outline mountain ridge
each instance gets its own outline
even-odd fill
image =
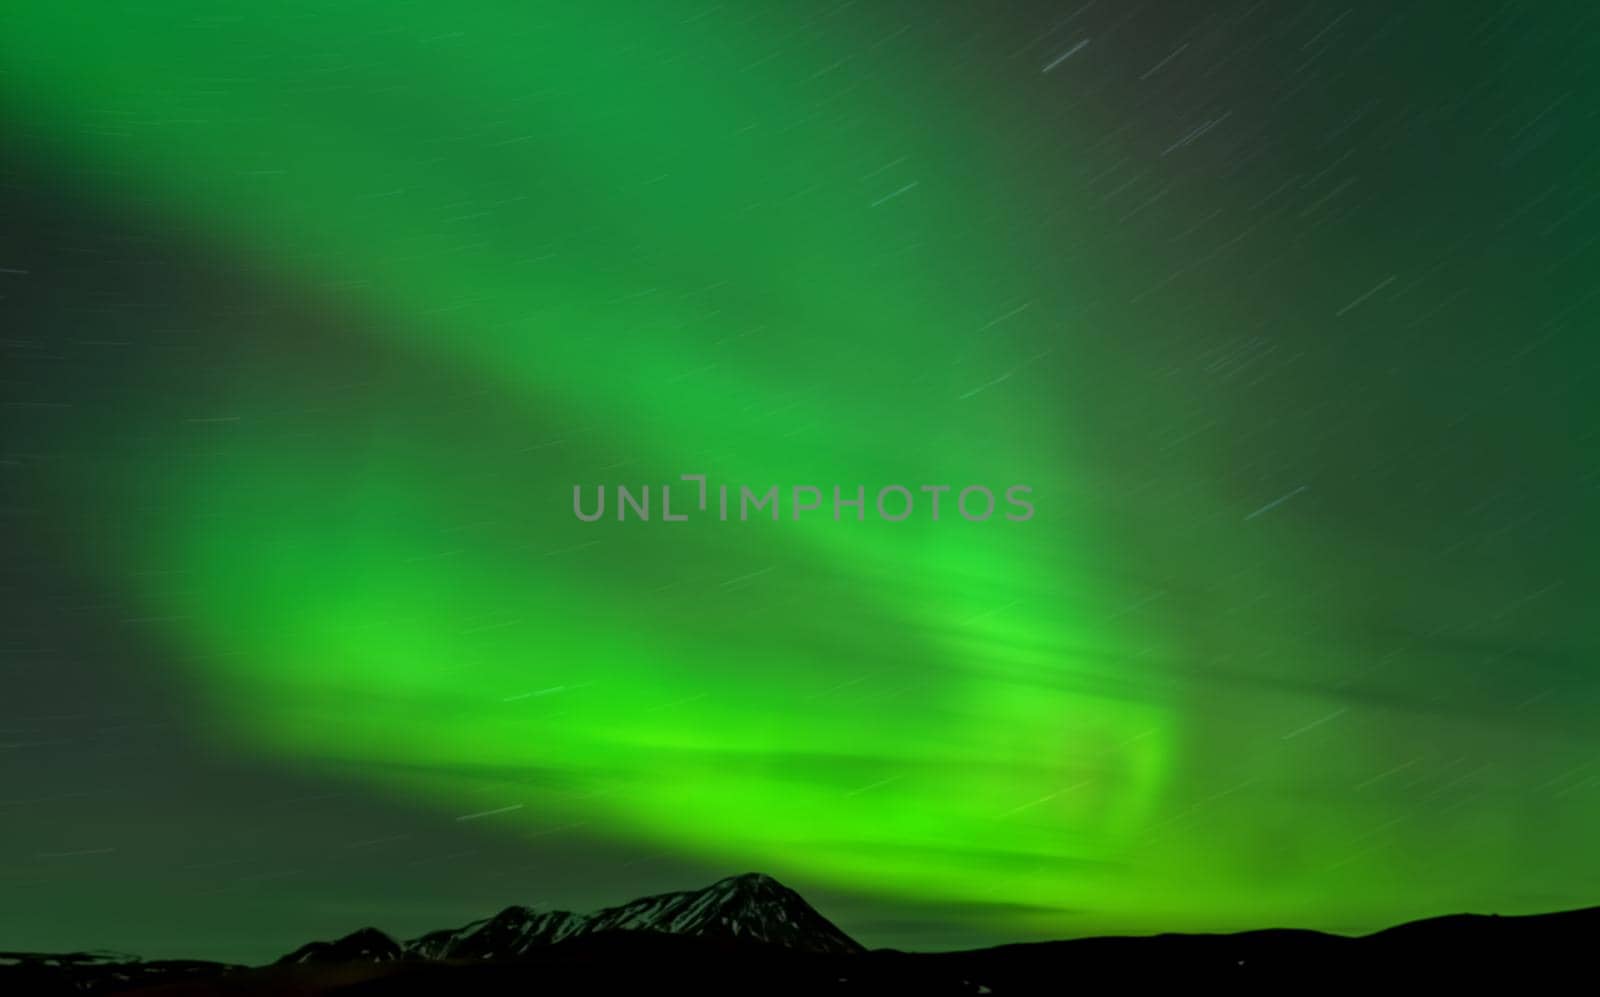
[[[492,916],[452,929],[437,929],[403,942],[369,926],[332,942],[309,942],[277,961],[292,964],[351,961],[385,962],[405,958],[428,960],[504,960],[521,958],[543,947],[584,936],[614,931],[649,931],[673,935],[766,943],[803,952],[853,955],[867,950],[817,911],[797,893],[764,873],[748,873],[727,877],[701,889],[660,893],[584,914],[561,910],[540,911],[514,904]]]
[[[1016,943],[973,950],[919,953],[864,949],[791,890],[767,875],[745,873],[699,889],[658,894],[585,914],[510,906],[491,917],[401,942],[375,928],[362,928],[334,941],[311,941],[269,965],[254,968],[195,960],[144,961],[114,953],[0,953],[0,992],[25,994],[132,993],[178,997],[276,994],[351,995],[694,992],[704,994],[1027,994],[1060,992],[1064,984],[1270,984],[1280,989],[1336,980],[1354,985],[1382,979],[1473,982],[1589,972],[1592,940],[1600,935],[1600,907],[1533,915],[1459,914],[1412,921],[1357,937],[1281,927],[1227,934],[1167,934]]]

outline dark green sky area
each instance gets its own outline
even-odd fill
[[[754,869],[777,875],[868,945],[938,948],[1095,933],[1295,926],[1354,931],[1457,910],[1532,912],[1600,903],[1600,583],[1593,517],[1600,494],[1600,9],[1587,2],[570,3],[7,3],[0,23],[0,949],[110,948],[152,955],[259,959],[370,923],[404,936],[522,903],[584,909]],[[578,522],[572,485],[658,485],[695,472],[737,486],[1031,485],[1032,520],[865,520]]]

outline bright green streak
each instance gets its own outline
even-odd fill
[[[428,456],[450,439],[365,449],[358,472],[290,432],[179,473],[171,524],[135,554],[193,572],[201,611],[187,637],[214,660],[202,673],[251,738],[311,763],[380,761],[422,767],[399,784],[462,810],[521,802],[531,831],[587,819],[599,834],[640,836],[720,858],[933,899],[984,899],[993,893],[1044,904],[1069,895],[1150,804],[1167,764],[1170,721],[1160,703],[1098,696],[1038,683],[1098,668],[1074,657],[1117,647],[1116,631],[1081,621],[1088,598],[1066,594],[1084,562],[1052,478],[1048,385],[1036,381],[985,404],[957,401],[976,375],[954,367],[988,307],[941,242],[985,238],[978,222],[961,222],[964,178],[887,110],[848,95],[863,82],[849,73],[810,87],[773,70],[741,70],[763,42],[728,28],[677,28],[641,13],[604,39],[576,10],[513,22],[415,14],[392,34],[366,34],[366,10],[310,22],[330,39],[325,88],[307,85],[308,66],[284,55],[306,27],[279,17],[236,36],[247,52],[192,44],[184,31],[100,30],[112,48],[35,61],[45,86],[77,73],[135,123],[136,140],[94,142],[144,173],[151,191],[289,269],[356,282],[359,303],[391,313],[395,342],[531,401],[557,400],[606,447],[637,459],[610,475],[604,451],[543,472],[541,454],[512,459],[526,516],[489,534],[440,535],[473,516],[479,494]],[[797,523],[633,529],[575,524],[567,511],[571,482],[661,482],[694,470],[734,484],[1033,483],[1053,509],[1030,525],[962,524],[947,505],[942,525],[836,524],[825,514]],[[669,608],[633,572],[679,580],[691,592]],[[727,47],[713,61],[663,62],[662,53],[694,45]],[[278,385],[243,385],[237,391],[268,408]],[[503,442],[544,441],[533,416]],[[73,24],[38,23],[28,30],[83,37]],[[490,766],[506,775],[469,780],[456,766]],[[860,180],[895,156],[919,162]],[[243,54],[259,55],[261,71],[237,76]],[[914,181],[903,203],[873,201]],[[597,538],[601,547],[540,557]]]
[[[1216,782],[1178,763],[1187,732],[1213,720],[1188,715],[1178,634],[1124,611],[1137,598],[1083,493],[1105,484],[1085,466],[1074,393],[1083,346],[1069,305],[1093,290],[1070,266],[1048,274],[1006,240],[1048,177],[1027,175],[985,148],[982,105],[961,92],[926,93],[938,55],[878,42],[865,22],[854,58],[843,59],[788,8],[694,20],[662,3],[595,16],[583,6],[279,5],[218,24],[212,4],[163,3],[159,15],[26,4],[4,16],[11,98],[65,158],[115,170],[106,191],[135,192],[220,247],[378,320],[385,338],[330,355],[370,358],[373,366],[299,384],[242,376],[225,388],[238,435],[192,439],[203,459],[127,475],[126,495],[158,481],[158,528],[119,540],[128,562],[184,571],[184,588],[138,591],[158,610],[182,609],[175,635],[196,655],[195,676],[247,745],[310,768],[353,773],[451,814],[508,807],[530,836],[569,827],[889,896],[948,903],[997,901],[1092,911],[1093,927],[1164,927],[1222,919],[1383,917],[1452,902],[1457,887],[1424,878],[1397,899],[1387,851],[1362,857],[1360,838],[1385,816],[1380,802],[1356,798],[1285,835],[1320,860],[1268,875],[1252,867],[1251,836],[1295,818],[1285,783],[1362,780],[1378,762],[1355,732],[1335,751],[1279,736],[1336,708],[1263,693],[1258,708],[1284,720]],[[732,485],[1033,484],[1040,515],[1028,524],[959,522],[890,524],[850,522],[579,524],[570,515],[571,484],[660,484],[692,471]],[[1343,658],[1306,637],[1300,613],[1220,630],[1242,660],[1262,651],[1310,671]],[[468,384],[494,402],[452,409],[385,384],[385,363],[432,366],[452,399]],[[1227,562],[1235,534],[1191,537],[1195,562]],[[1260,558],[1263,578],[1286,581],[1299,539]],[[1017,916],[1014,931],[1067,934],[1071,915]],[[1472,808],[1454,818],[1492,846],[1495,817]]]

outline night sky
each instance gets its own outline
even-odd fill
[[[1600,904],[1600,383],[1600,8],[1585,2],[700,2],[155,2],[5,4],[0,25],[0,949],[84,949],[257,961],[370,923],[404,937],[522,903],[582,910],[755,869],[778,876],[867,945],[940,948],[1099,933],[1293,926],[1354,932],[1458,910],[1523,913]],[[659,486],[697,472],[720,484],[868,488],[868,515],[735,522],[578,521],[572,486]],[[869,497],[888,483],[1032,487],[1032,520],[878,519]]]

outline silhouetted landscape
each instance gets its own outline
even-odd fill
[[[270,965],[255,967],[194,960],[145,961],[113,953],[0,953],[0,992],[17,994],[128,993],[190,997],[205,995],[349,995],[641,993],[788,994],[820,993],[1031,994],[1116,985],[1248,985],[1285,990],[1404,981],[1433,983],[1573,975],[1589,968],[1591,943],[1600,931],[1600,907],[1532,916],[1457,915],[1411,922],[1366,936],[1351,937],[1306,930],[1271,929],[1231,934],[1170,934],[1017,944],[967,951],[912,953],[862,947],[791,890],[766,875],[746,873],[698,890],[656,895],[586,915],[511,906],[490,918],[402,941],[370,926],[335,940],[309,942]]]

